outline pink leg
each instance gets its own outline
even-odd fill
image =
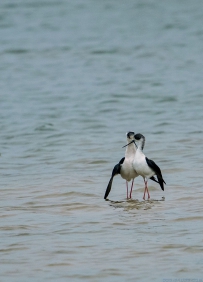
[[[148,189],[147,186],[147,181],[144,180],[145,186],[144,195],[143,196],[143,200],[145,200],[145,194]]]
[[[127,200],[128,198],[128,182],[126,181],[127,194]]]
[[[130,194],[130,200],[132,196],[132,191],[134,182],[134,178],[132,181]]]
[[[148,188],[147,187],[148,199],[150,199],[150,196]]]

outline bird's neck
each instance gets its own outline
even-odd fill
[[[138,144],[137,146],[137,150],[138,150],[142,152],[144,148],[145,142],[145,138],[142,138]]]
[[[134,156],[136,152],[136,148],[134,143],[131,144],[126,147],[125,157],[127,158],[134,157]]]

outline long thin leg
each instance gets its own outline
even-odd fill
[[[127,194],[127,200],[128,198],[128,182],[126,181]]]
[[[129,198],[131,199],[132,195],[132,191],[134,182],[134,178],[132,181],[131,187],[130,196]]]
[[[150,195],[149,192],[148,187],[147,187],[148,199],[150,199]]]
[[[150,199],[150,196],[149,191],[147,185],[147,180],[144,180],[145,186],[145,188],[143,198],[145,201],[145,195],[146,191],[148,195],[148,199]]]
[[[143,200],[145,200],[145,194],[148,188],[147,187],[147,181],[144,180],[145,186],[144,195],[143,196]]]

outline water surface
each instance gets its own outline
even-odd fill
[[[203,261],[203,215],[202,211],[203,197],[202,155],[203,147],[202,111],[203,97],[202,65],[203,39],[202,16],[203,5],[201,1],[106,1],[61,1],[7,0],[0,3],[0,107],[0,193],[0,271],[1,281],[162,281],[166,279],[203,279],[202,265]],[[149,183],[151,201],[142,201],[144,187],[142,178],[136,178],[132,200],[126,200],[125,182],[118,175],[114,180],[108,202],[103,197],[114,165],[124,156],[125,134],[129,129],[146,136],[145,154],[161,167],[167,185],[164,193],[154,181]]]

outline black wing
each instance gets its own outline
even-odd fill
[[[112,175],[110,179],[105,193],[104,198],[105,199],[107,198],[111,190],[111,188],[114,176],[117,176],[115,175],[120,174],[121,164],[124,162],[125,158],[122,158],[118,164],[116,165],[115,166],[112,172]]]
[[[160,169],[153,160],[151,160],[146,157],[146,161],[149,167],[154,171],[157,176],[158,180],[158,184],[159,183],[162,190],[164,191],[164,186],[163,182],[164,183],[166,184],[162,176],[161,170]]]

